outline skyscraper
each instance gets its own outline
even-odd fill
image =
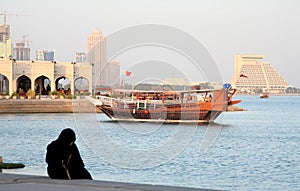
[[[120,83],[120,62],[118,61],[112,61],[110,62],[109,63],[109,86],[119,85]]]
[[[284,93],[288,85],[287,81],[283,79],[283,77],[272,67],[270,63],[266,62],[263,62],[264,56],[262,55],[235,55],[235,71],[231,81],[232,86],[237,88],[241,92],[256,92],[256,93],[265,91],[276,94],[279,93]]]
[[[92,48],[99,42],[97,41],[103,41],[104,37],[101,32],[101,30],[100,32],[97,28],[96,31],[95,29],[89,37],[88,35],[88,42],[87,51],[88,53],[91,49]]]
[[[100,86],[108,86],[109,84],[109,67],[107,63],[106,62],[106,39],[98,29],[94,31],[93,31],[91,35],[88,38],[87,62],[88,62],[94,65],[93,72],[93,87]]]
[[[93,72],[93,87],[106,86],[110,86],[119,85],[120,77],[120,63],[119,61],[115,61],[113,60],[108,62],[107,60],[106,49],[106,38],[97,28],[88,38],[88,48],[86,58],[87,62],[88,62],[94,65]]]

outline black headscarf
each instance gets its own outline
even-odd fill
[[[63,130],[60,134],[57,140],[57,141],[61,143],[65,146],[69,146],[71,144],[69,143],[75,142],[76,138],[75,132],[71,129],[69,128],[67,128]]]

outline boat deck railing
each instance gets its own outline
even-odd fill
[[[99,96],[100,99],[103,104],[104,105],[108,105],[112,107],[112,108],[133,109],[156,109],[160,107],[167,106],[171,106],[183,104],[186,108],[188,106],[185,104],[194,104],[198,101],[192,100],[179,100],[181,99],[173,100],[141,100],[134,98],[126,97],[128,98],[114,98],[103,96]]]

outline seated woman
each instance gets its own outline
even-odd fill
[[[92,179],[91,175],[85,168],[78,149],[75,143],[76,137],[75,133],[72,129],[68,128],[62,131],[59,136],[56,140],[51,142],[47,147],[46,162],[48,163],[47,172],[50,178],[57,179]]]

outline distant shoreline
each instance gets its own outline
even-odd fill
[[[300,94],[270,94],[270,96],[300,96]],[[258,98],[260,94],[247,94],[237,93],[234,95],[241,96],[258,96]]]

